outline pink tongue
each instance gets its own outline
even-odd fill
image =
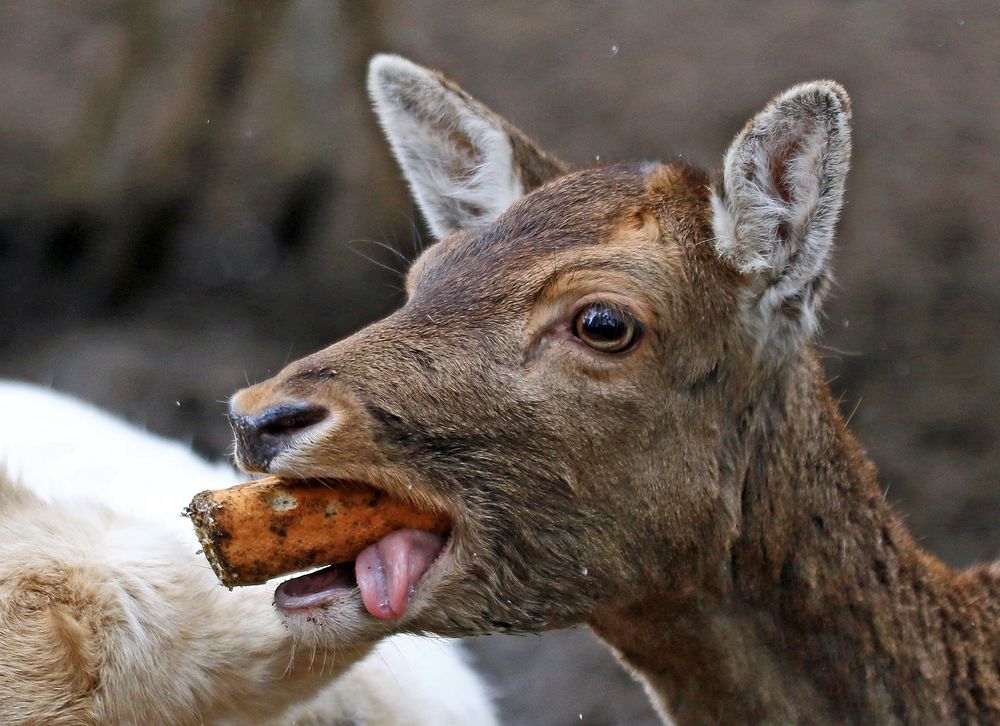
[[[436,534],[419,530],[398,530],[386,536],[360,553],[355,562],[355,574],[365,607],[372,616],[393,621],[403,615],[418,582],[439,554],[444,545],[444,539]]]

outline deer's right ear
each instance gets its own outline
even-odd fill
[[[842,87],[828,80],[799,85],[778,96],[743,128],[726,153],[722,181],[713,188],[712,201],[715,244],[718,255],[753,280],[752,320],[762,346],[772,338],[781,338],[792,345],[801,335],[808,336],[817,328],[819,303],[829,278],[828,258],[842,201],[851,148],[849,99]]]
[[[441,237],[459,230],[489,225],[526,192],[566,172],[565,165],[539,149],[522,133],[440,74],[393,55],[376,55],[369,66],[368,87],[378,117],[417,202],[435,236]]]

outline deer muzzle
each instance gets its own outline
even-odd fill
[[[241,467],[251,471],[264,472],[274,458],[291,445],[298,435],[327,418],[329,413],[327,409],[313,404],[284,404],[270,408],[255,416],[243,415],[233,412],[228,415],[235,439],[235,456]]]

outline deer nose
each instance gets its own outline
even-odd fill
[[[265,471],[273,459],[290,445],[298,433],[324,420],[328,414],[327,409],[313,404],[284,404],[270,408],[255,416],[248,416],[231,413],[229,419],[235,438],[235,455],[240,466],[248,470]]]

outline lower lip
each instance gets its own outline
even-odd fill
[[[278,585],[275,591],[275,605],[284,612],[299,612],[318,608],[343,599],[358,589],[354,573],[354,562],[346,562],[325,567],[308,574],[287,580]]]

